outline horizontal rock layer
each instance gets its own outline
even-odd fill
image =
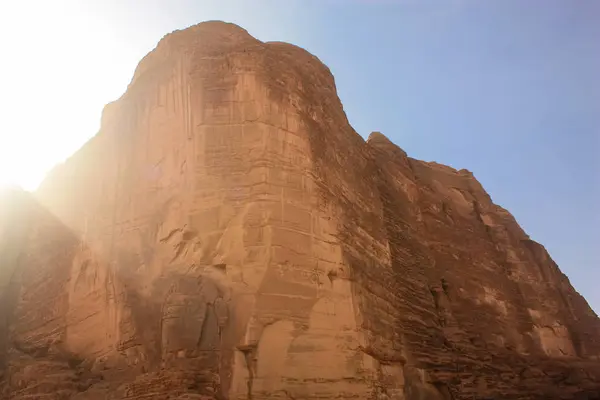
[[[330,72],[316,57],[290,44],[258,41],[236,25],[210,21],[166,36],[140,64],[124,96],[104,109],[101,131],[46,179],[34,197],[17,191],[6,194],[2,209],[8,212],[0,222],[0,394],[6,399],[322,399],[337,398],[418,399],[500,399],[594,398],[600,386],[600,321],[541,246],[528,237],[507,210],[495,205],[471,172],[412,159],[380,133],[372,133],[366,143],[348,124]]]

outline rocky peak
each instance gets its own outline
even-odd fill
[[[374,131],[369,134],[367,141],[367,143],[391,143],[391,142],[385,135],[380,132],[376,131]]]
[[[206,21],[182,30],[177,30],[166,35],[159,41],[155,49],[143,58],[136,69],[131,84],[132,84],[149,69],[157,69],[158,65],[175,60],[185,54],[189,56],[195,53],[201,53],[207,56],[220,54],[240,47],[261,43],[255,39],[244,29],[234,24],[221,21]]]

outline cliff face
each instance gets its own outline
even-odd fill
[[[592,398],[600,386],[600,321],[539,244],[529,239],[509,213],[494,203],[470,172],[415,160],[378,132],[365,141],[348,125],[331,73],[316,57],[290,44],[259,42],[236,25],[208,22],[166,36],[140,64],[125,95],[104,109],[101,132],[49,176],[33,199],[21,194],[17,202],[32,211],[2,219],[0,286],[0,387],[6,399],[261,399],[265,398],[492,399]]]

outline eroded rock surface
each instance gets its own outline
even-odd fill
[[[373,133],[366,142],[348,124],[330,72],[316,57],[288,43],[261,43],[236,25],[210,21],[166,36],[140,64],[125,95],[104,109],[101,132],[49,175],[34,198],[20,192],[10,198],[31,212],[14,213],[0,221],[1,260],[0,271],[0,394],[5,399],[336,399],[509,399],[594,398],[600,385],[600,321],[539,244],[529,239],[509,213],[494,203],[470,172],[412,159],[380,133]]]

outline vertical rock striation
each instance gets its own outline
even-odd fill
[[[366,142],[348,124],[330,72],[318,59],[298,47],[283,43],[262,43],[237,26],[220,22],[207,22],[167,35],[140,63],[124,96],[104,109],[101,131],[71,158],[51,172],[33,199],[22,192],[9,197],[29,211],[0,220],[1,267],[0,272],[0,394],[6,399],[251,399],[366,398],[389,399],[531,399],[592,397],[600,385],[600,321],[539,244],[529,239],[507,211],[495,205],[470,172],[412,159],[380,133],[373,133]]]

